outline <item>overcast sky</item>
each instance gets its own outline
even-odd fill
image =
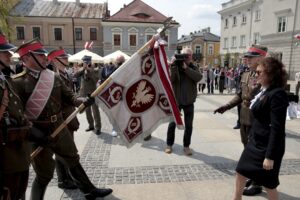
[[[190,33],[207,27],[211,27],[211,32],[215,34],[220,35],[220,16],[217,11],[221,10],[221,4],[230,0],[142,0],[144,2],[168,17],[172,16],[174,20],[175,20],[181,24],[178,30],[178,37],[184,34],[185,35]],[[108,1],[108,6],[112,16],[114,14],[125,4],[129,4],[133,0],[80,0],[80,2],[86,2],[101,3],[104,1]],[[76,1],[74,0],[62,0],[65,1]]]

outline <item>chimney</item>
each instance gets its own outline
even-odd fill
[[[210,33],[210,27],[207,27],[207,32]]]
[[[80,0],[76,0],[76,5],[80,6],[78,5],[80,5]]]

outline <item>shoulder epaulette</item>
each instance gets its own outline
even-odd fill
[[[12,76],[12,79],[18,78],[26,74],[27,72],[28,71],[24,70],[23,71],[19,73]]]

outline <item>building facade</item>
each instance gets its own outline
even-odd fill
[[[133,0],[130,4],[126,5],[122,8],[116,13],[110,17],[103,19],[102,24],[103,28],[104,54],[105,55],[109,54],[117,50],[121,50],[129,55],[131,55],[141,48],[145,43],[151,39],[153,35],[157,33],[157,29],[163,26],[163,22],[168,18],[150,6],[146,4],[140,0]],[[178,31],[179,23],[173,20],[172,23],[172,27],[166,31],[166,38],[165,38],[168,43],[166,48],[165,48],[167,56],[170,58],[174,53],[176,49],[177,43]]]
[[[39,38],[47,50],[55,49],[61,46],[66,49],[68,53],[73,54],[83,49],[86,41],[93,41],[93,51],[103,56],[103,29],[101,25],[102,18],[104,18],[109,12],[107,9],[107,3],[99,4],[93,3],[82,3],[78,0],[75,2],[66,2],[55,0],[50,1],[42,0],[37,1],[31,0],[22,0],[10,11],[10,16],[8,20],[11,27],[15,30],[15,34],[10,37],[13,44],[17,46],[21,45],[25,41],[35,38]]]
[[[190,33],[190,35],[183,35],[178,41],[178,46],[183,47],[181,48],[187,47],[191,48],[193,51],[193,57],[198,66],[204,66],[209,65],[207,66],[213,67],[218,66],[220,63],[220,57],[219,53],[220,49],[220,37],[210,32],[210,28],[209,27],[205,29],[203,29],[200,31],[195,31],[194,33]]]
[[[222,4],[222,10],[218,12],[221,16],[221,48],[220,46],[221,61],[222,65],[228,65],[234,68],[236,64],[241,62],[241,59],[247,48],[253,44],[258,44],[267,46],[269,48],[269,52],[282,60],[286,67],[291,78],[293,78],[295,72],[300,71],[300,48],[294,36],[296,34],[300,32],[299,0],[232,0]]]

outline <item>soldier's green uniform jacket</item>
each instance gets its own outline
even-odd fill
[[[62,109],[63,118],[65,119],[71,114],[72,114],[75,110],[74,106],[71,105],[64,102],[63,103],[63,111]],[[68,75],[67,72],[65,72],[59,71],[59,75],[62,80],[66,86],[72,89],[73,85],[73,84]],[[72,121],[68,123],[68,129],[72,132],[78,130],[79,126],[79,122],[76,116]]]
[[[31,120],[36,127],[41,129],[43,131],[47,131],[50,135],[63,121],[62,111],[63,107],[62,102],[71,105],[76,106],[80,105],[81,102],[77,100],[75,95],[62,81],[58,74],[55,74],[54,85],[50,96],[43,110],[37,119],[33,121]],[[26,68],[26,70],[20,75],[14,78],[14,82],[16,86],[17,91],[21,98],[24,106],[26,105],[26,103],[34,89],[39,77],[39,73]],[[58,134],[61,135],[63,134]]]
[[[228,103],[228,107],[229,109],[241,103],[240,119],[240,123],[244,125],[251,126],[253,117],[249,107],[251,103],[251,101],[254,97],[258,93],[260,88],[260,84],[257,84],[255,74],[255,72],[247,71],[242,74],[241,80],[240,84],[241,84],[240,90],[232,100]]]
[[[20,172],[25,171],[29,169],[30,161],[30,153],[31,149],[28,140],[29,127],[30,127],[28,120],[24,118],[24,108],[21,100],[19,96],[15,91],[13,84],[10,77],[5,77],[6,79],[0,77],[0,101],[2,101],[5,89],[9,90],[8,91],[8,98],[9,100],[8,105],[6,108],[6,112],[9,114],[4,113],[0,122],[0,129],[1,127],[0,136],[0,144],[2,149],[3,155],[3,162],[0,162],[1,168],[5,174]],[[9,125],[7,127],[7,121]]]

